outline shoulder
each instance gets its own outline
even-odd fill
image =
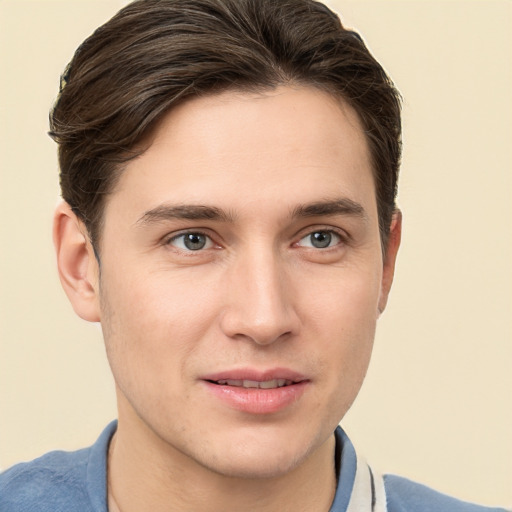
[[[505,509],[485,507],[458,500],[434,490],[426,486],[395,475],[384,475],[384,482],[388,508],[388,512],[505,512]]]
[[[0,510],[8,512],[13,511],[28,511],[32,510],[49,511],[73,510],[79,504],[87,504],[88,500],[87,496],[86,477],[89,448],[73,452],[56,451],[48,453],[30,462],[17,464],[0,475]],[[82,510],[89,510],[84,506]]]
[[[54,451],[30,462],[18,464],[0,474],[0,512],[70,512],[74,511],[87,512],[106,512],[106,473],[108,445],[118,423],[114,421],[107,426],[97,440],[91,447],[72,452]]]

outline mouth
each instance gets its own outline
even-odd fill
[[[302,381],[295,381],[287,379],[281,378],[263,381],[251,380],[243,379],[245,380],[237,379],[220,379],[216,381],[209,380],[207,381],[217,385],[224,386],[228,386],[239,387],[249,389],[255,388],[260,389],[273,389],[280,388],[292,385]]]
[[[293,407],[301,398],[311,383],[309,379],[295,372],[283,368],[270,371],[262,372],[247,370],[234,370],[209,376],[202,379],[208,391],[219,400],[219,403],[241,412],[259,415],[276,413]]]

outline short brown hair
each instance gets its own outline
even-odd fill
[[[189,97],[213,93],[228,89],[261,90],[289,83],[317,87],[343,99],[359,114],[367,138],[373,165],[382,245],[386,244],[395,203],[401,144],[400,95],[383,69],[369,52],[359,35],[343,27],[338,17],[323,4],[310,0],[138,0],[128,5],[97,30],[79,47],[61,79],[61,90],[50,116],[50,134],[59,145],[60,180],[62,196],[86,225],[92,244],[97,250],[106,195],[112,192],[125,163],[142,152],[141,145],[157,121],[177,103]]]

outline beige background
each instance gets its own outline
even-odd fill
[[[347,25],[356,27],[393,77],[404,96],[405,144],[400,200],[404,215],[404,237],[394,289],[388,309],[381,322],[369,376],[358,401],[343,423],[355,443],[374,465],[384,471],[402,474],[464,499],[491,504],[512,504],[512,228],[512,170],[512,5],[511,1],[331,0]],[[0,464],[3,468],[55,448],[71,449],[92,443],[107,422],[116,415],[112,383],[105,358],[99,328],[76,319],[58,284],[50,239],[51,211],[58,198],[56,148],[47,135],[47,113],[57,92],[58,77],[78,44],[125,1],[0,0],[0,166],[1,249],[0,276]]]

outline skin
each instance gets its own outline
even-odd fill
[[[369,364],[377,319],[386,305],[400,239],[400,215],[394,215],[389,243],[383,255],[379,235],[375,188],[366,140],[355,111],[323,91],[285,86],[260,94],[231,92],[189,100],[167,114],[156,130],[147,152],[127,165],[116,188],[107,200],[100,248],[101,272],[84,228],[64,202],[56,210],[54,234],[61,280],[74,308],[83,319],[102,323],[108,357],[117,386],[119,426],[109,452],[110,508],[128,511],[191,510],[289,510],[328,511],[335,491],[333,432],[357,395]],[[290,369],[306,378],[305,390],[292,403],[274,412],[257,413],[238,410],[211,393],[203,378],[209,374],[241,368],[262,372],[278,368]],[[206,246],[192,251],[185,245],[184,233],[199,233]],[[325,242],[331,237],[326,248],[315,247],[313,234]],[[212,218],[182,218],[200,215],[206,206]]]

